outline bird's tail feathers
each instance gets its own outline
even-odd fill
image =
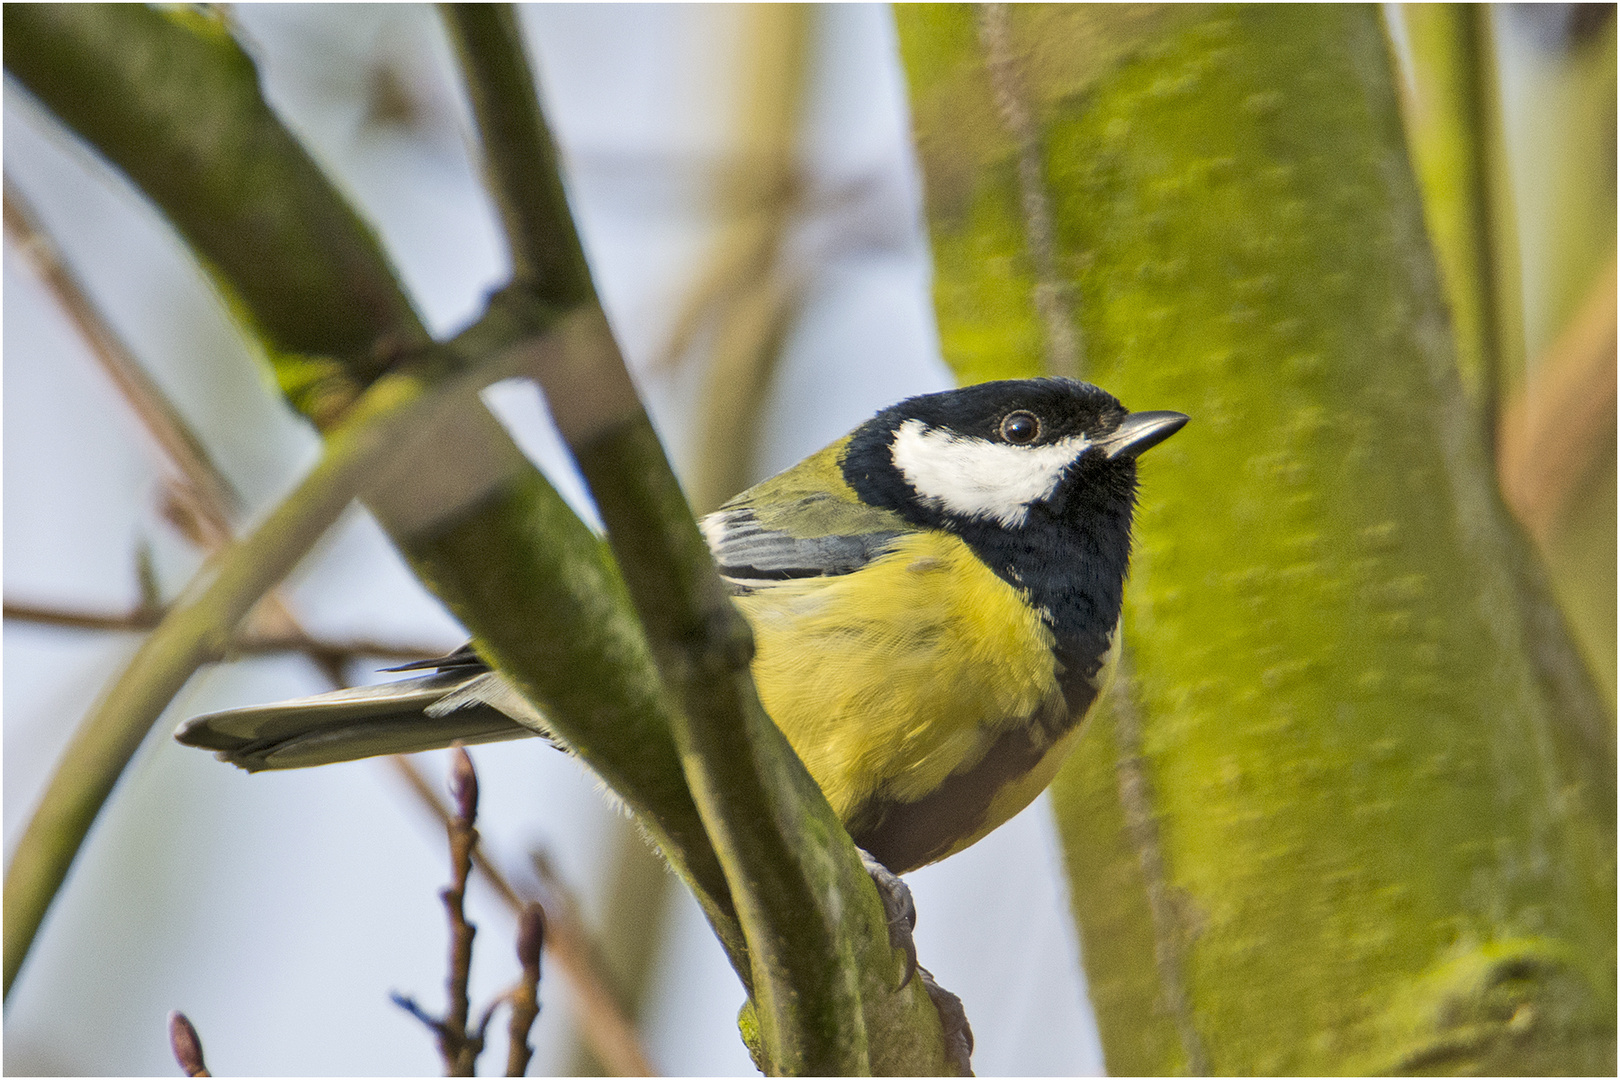
[[[216,751],[216,756],[249,771],[308,767],[380,755],[439,749],[458,741],[474,744],[547,734],[542,716],[508,683],[492,671],[473,675],[451,670],[408,680],[343,690],[285,702],[235,709],[197,717],[180,726],[174,737],[183,744]]]

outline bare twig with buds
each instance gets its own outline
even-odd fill
[[[516,951],[522,971],[519,981],[485,1007],[476,1025],[469,1027],[471,1004],[468,990],[475,928],[466,918],[464,905],[468,880],[475,861],[515,900],[517,895],[479,854],[476,825],[478,782],[470,756],[459,743],[452,749],[450,786],[455,811],[445,814],[452,864],[452,883],[441,892],[450,922],[451,936],[447,1012],[442,1019],[431,1016],[411,998],[394,993],[392,1000],[435,1033],[448,1076],[473,1076],[477,1058],[485,1047],[488,1025],[502,1003],[510,1006],[507,1076],[524,1076],[534,1053],[527,1039],[540,1010],[538,994],[541,971],[541,954],[546,942],[546,915],[540,903],[531,901],[521,903]],[[411,769],[407,776],[419,779]]]
[[[448,1075],[471,1076],[476,1055],[482,1048],[482,1031],[477,1033],[475,1047],[467,1029],[470,1007],[468,991],[475,927],[466,920],[464,901],[478,836],[475,826],[478,796],[477,778],[470,757],[464,748],[459,745],[452,749],[451,787],[456,813],[448,828],[452,868],[452,884],[441,893],[450,920],[451,932],[450,972],[448,981],[449,1007],[441,1037],[441,1049],[453,1070]]]
[[[525,906],[536,901],[544,906],[546,926],[543,946],[561,969],[574,994],[573,1011],[586,1043],[613,1076],[657,1076],[624,1005],[613,988],[600,951],[577,913],[577,907],[566,884],[559,879],[544,856],[536,853],[535,868],[541,884],[538,900],[520,893],[480,847],[474,853],[474,864],[504,903],[521,918]],[[396,756],[388,760],[417,797],[420,804],[447,826],[452,814],[433,787],[408,757]]]
[[[469,1032],[470,1001],[468,992],[475,928],[465,917],[464,900],[478,838],[476,827],[478,784],[470,756],[458,742],[451,750],[451,790],[455,811],[447,823],[453,881],[440,893],[449,918],[451,934],[447,1013],[439,1020],[424,1011],[413,999],[394,994],[393,1001],[435,1032],[447,1076],[473,1076],[477,1057],[483,1049],[485,1031],[499,1000],[486,1010],[477,1028]]]

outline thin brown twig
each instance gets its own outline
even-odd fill
[[[579,917],[571,892],[542,858],[537,859],[537,871],[546,894],[537,900],[522,896],[481,848],[473,853],[475,866],[513,912],[520,916],[526,904],[539,901],[547,914],[544,946],[570,985],[574,998],[574,1011],[581,1033],[601,1063],[616,1076],[657,1076],[641,1042],[638,1032],[612,988],[595,945]],[[417,798],[419,804],[447,826],[451,813],[436,791],[409,758],[397,756],[387,759]]]
[[[451,751],[451,787],[456,809],[448,827],[453,883],[441,893],[450,922],[451,944],[448,983],[448,1010],[440,1032],[440,1045],[447,1067],[447,1076],[472,1076],[481,1040],[467,1030],[470,1007],[468,990],[475,928],[465,917],[466,887],[478,841],[476,823],[478,784],[471,760],[464,747],[458,744]]]
[[[200,546],[217,547],[231,537],[230,517],[240,502],[197,437],[134,356],[132,351],[109,325],[67,265],[52,240],[37,223],[39,218],[8,176],[4,181],[4,227],[16,246],[75,327],[99,365],[135,413],[141,424],[176,473],[176,488],[171,488],[171,500],[185,506],[197,526]]]
[[[443,655],[446,650],[442,647],[359,638],[336,640],[314,638],[306,635],[249,627],[232,636],[224,651],[228,655],[254,655],[279,652],[302,652],[319,662],[330,659],[344,664],[362,658],[390,660],[425,660]],[[6,601],[3,610],[4,618],[66,628],[96,631],[145,631],[156,627],[166,613],[166,609],[139,608],[126,613],[105,613],[78,611],[43,605]]]
[[[178,1011],[173,1011],[169,1014],[168,1023],[171,1048],[177,1062],[187,1077],[207,1077],[212,1076],[205,1064],[200,1038],[194,1026],[184,1014]]]
[[[6,231],[77,330],[98,363],[154,445],[169,476],[164,480],[161,513],[190,541],[204,551],[216,551],[233,537],[231,522],[240,508],[239,497],[182,415],[150,376],[69,270],[58,249],[21,192],[8,178],[4,184],[4,220]],[[278,595],[270,594],[255,607],[246,622],[247,626],[292,637],[304,633]]]
[[[538,992],[541,973],[541,957],[546,927],[544,909],[540,904],[532,902],[524,907],[519,923],[517,953],[523,974],[510,996],[511,1011],[509,1021],[509,1049],[506,1076],[511,1077],[524,1076],[534,1053],[527,1039],[540,1010]]]

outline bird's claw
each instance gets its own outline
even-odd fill
[[[974,1041],[962,1002],[958,996],[940,987],[929,972],[919,966],[913,932],[917,918],[916,906],[909,887],[896,875],[864,849],[857,849],[882,901],[886,916],[891,948],[903,951],[905,958],[904,973],[896,991],[903,990],[915,976],[920,976],[923,986],[939,1015],[947,1058],[960,1076],[972,1076],[970,1057]]]
[[[863,849],[857,849],[882,901],[886,916],[889,939],[892,948],[903,951],[905,955],[904,973],[897,989],[905,989],[919,969],[917,951],[912,933],[917,919],[916,907],[909,887],[885,866]]]
[[[961,998],[940,986],[926,969],[917,968],[917,973],[939,1016],[947,1058],[960,1076],[972,1076],[971,1059],[974,1040]]]

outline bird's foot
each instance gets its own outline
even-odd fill
[[[897,990],[903,990],[915,976],[920,976],[923,986],[939,1015],[947,1058],[959,1076],[972,1076],[970,1057],[974,1040],[960,997],[939,986],[929,971],[919,966],[913,934],[917,918],[916,906],[910,889],[901,879],[864,849],[857,848],[882,901],[886,916],[891,947],[905,954],[904,972]]]
[[[918,968],[917,973],[939,1015],[947,1058],[960,1076],[972,1076],[971,1055],[974,1043],[973,1035],[961,999],[956,995],[938,985],[931,974],[926,969]]]
[[[904,990],[918,970],[917,952],[912,933],[917,919],[916,907],[909,887],[879,861],[863,849],[857,848],[861,856],[863,865],[871,878],[883,903],[891,947],[904,952],[906,958],[904,972],[898,988]]]

